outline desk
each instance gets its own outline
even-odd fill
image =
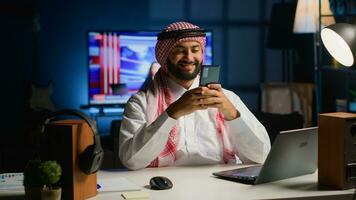
[[[198,200],[202,199],[207,200],[234,200],[239,199],[243,200],[254,199],[309,199],[331,199],[336,200],[347,199],[352,200],[353,190],[317,190],[317,173],[260,185],[247,185],[216,178],[211,174],[214,172],[233,169],[237,166],[219,165],[217,166],[176,167],[158,168],[149,168],[137,171],[117,172],[100,171],[98,178],[119,177],[124,177],[140,187],[150,194],[152,200]],[[149,189],[148,185],[149,179],[154,176],[167,176],[173,183],[173,188],[169,190],[165,190],[157,191]],[[106,193],[102,192],[90,200],[123,199],[119,193]]]
[[[221,200],[234,200],[239,199],[243,200],[256,199],[288,199],[299,200],[303,199],[310,200],[315,200],[319,199],[328,200],[343,200],[345,199],[352,200],[353,190],[317,190],[317,173],[259,185],[247,185],[215,178],[212,174],[213,172],[237,168],[236,166],[226,165],[218,165],[216,166],[177,167],[155,168],[149,168],[137,171],[114,172],[106,171],[100,171],[97,179],[106,178],[124,177],[138,186],[142,187],[142,189],[150,194],[152,200]],[[173,183],[173,188],[168,190],[155,191],[148,188],[148,182],[152,176],[165,176],[171,179]],[[120,192],[101,192],[96,196],[89,200],[104,200],[123,199]],[[0,199],[23,199],[24,191],[10,194],[2,191],[0,194]]]

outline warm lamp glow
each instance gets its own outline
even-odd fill
[[[331,55],[340,63],[345,66],[352,66],[354,62],[354,59],[350,48],[342,37],[337,34],[337,33],[330,29],[324,28],[321,32],[321,37],[326,48]]]
[[[294,22],[293,31],[295,33],[316,33],[318,29],[319,25],[319,0],[298,0]],[[328,16],[323,16],[321,20],[322,26],[324,27],[335,23],[335,20],[330,9],[329,2],[329,0],[322,0],[321,10],[321,14],[324,15],[330,15]]]
[[[333,58],[334,58],[340,63],[345,66],[351,67],[350,66],[354,65],[354,61],[356,44],[356,26],[354,25],[343,23],[334,24],[329,26],[325,28],[321,31],[321,38],[324,45]]]

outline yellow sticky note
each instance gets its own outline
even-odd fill
[[[149,193],[142,191],[133,191],[129,192],[123,192],[122,194],[123,198],[128,200],[141,199],[148,199],[150,198]]]

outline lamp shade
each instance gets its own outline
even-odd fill
[[[297,6],[296,9],[293,30],[294,33],[315,33],[318,31],[319,25],[319,0],[298,0]],[[335,23],[335,20],[330,9],[330,7],[329,0],[322,0],[321,3],[321,12],[320,14],[324,16],[321,19],[321,23],[322,27],[324,27]]]
[[[321,38],[324,45],[333,58],[334,58],[340,63],[345,66],[351,67],[350,66],[354,65],[356,52],[356,26],[351,24],[343,23],[338,23],[325,27],[321,32]]]
[[[315,33],[318,27],[318,15],[319,15],[318,11],[319,5],[318,6],[319,0],[298,0],[295,17],[293,29],[294,34],[295,33]]]

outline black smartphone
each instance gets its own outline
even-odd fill
[[[202,65],[200,76],[200,80],[199,85],[202,86],[206,86],[211,83],[219,83],[220,70],[220,66],[218,65]]]

